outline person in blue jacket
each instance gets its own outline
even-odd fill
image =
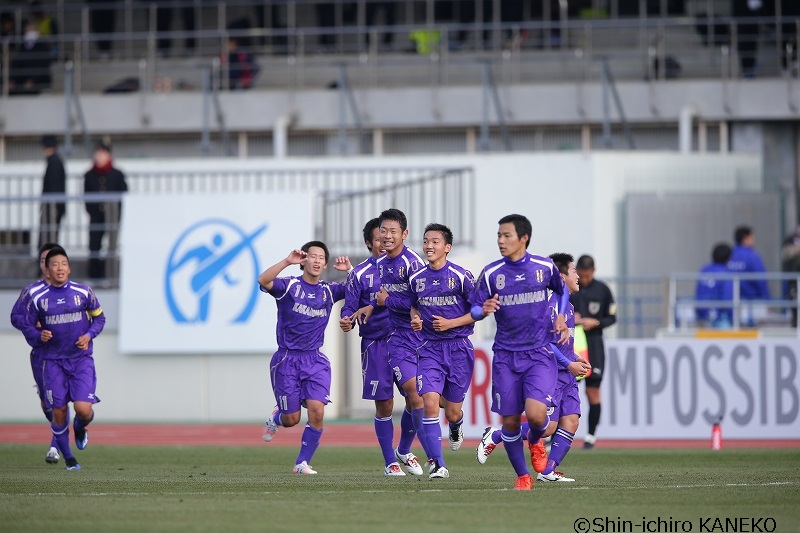
[[[755,238],[752,228],[745,226],[736,227],[734,235],[736,245],[732,252],[727,268],[734,273],[765,273],[766,269],[760,255],[754,248]],[[766,278],[744,280],[740,280],[740,297],[742,301],[751,300],[767,300],[771,298]],[[742,324],[746,326],[753,326],[755,322],[752,311],[752,306],[743,307],[744,312]]]
[[[712,249],[712,261],[701,268],[700,275],[709,274],[698,279],[696,286],[695,299],[711,301],[732,301],[733,283],[730,279],[720,279],[717,274],[730,274],[727,265],[732,253],[731,247],[725,243],[719,243]],[[723,328],[732,325],[732,307],[701,307],[697,306],[696,312],[697,325]]]

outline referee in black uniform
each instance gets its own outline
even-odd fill
[[[616,305],[610,289],[606,284],[594,278],[595,267],[593,257],[583,254],[578,260],[576,267],[579,278],[579,291],[571,295],[570,299],[575,309],[576,325],[582,325],[587,338],[589,361],[592,368],[591,374],[585,379],[586,393],[589,404],[588,433],[584,440],[584,449],[592,449],[596,441],[595,432],[600,419],[601,409],[600,384],[603,378],[605,358],[603,335],[604,329],[616,323]]]

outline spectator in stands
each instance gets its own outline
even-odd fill
[[[756,74],[758,42],[760,29],[758,23],[747,20],[758,17],[762,17],[766,15],[764,0],[732,0],[732,14],[737,20],[737,48],[742,76],[746,78],[753,78]]]
[[[319,33],[319,44],[324,52],[332,51],[335,41],[335,34],[333,30],[335,23],[335,4],[332,2],[320,2],[315,5],[317,16],[317,24],[321,30],[327,30],[327,33]]]
[[[86,201],[85,205],[90,218],[89,235],[89,247],[90,253],[88,271],[88,277],[92,279],[106,279],[106,261],[100,254],[103,236],[108,232],[107,256],[113,259],[115,255],[121,210],[121,202],[117,200],[111,201],[95,201]],[[93,158],[93,167],[85,173],[84,193],[122,193],[128,190],[124,174],[113,165],[110,145],[101,142],[96,145]]]
[[[46,161],[46,168],[43,179],[41,212],[40,217],[40,231],[38,245],[40,249],[47,242],[58,242],[58,235],[61,221],[66,211],[66,204],[63,200],[59,201],[46,201],[49,195],[57,194],[64,195],[66,191],[66,175],[63,162],[57,151],[57,141],[55,135],[43,135],[41,143]]]
[[[16,37],[16,26],[13,13],[4,12],[0,14],[0,41],[6,42],[7,40],[12,53],[16,48],[16,44],[13,39]]]
[[[736,227],[734,238],[736,245],[732,252],[727,268],[733,273],[762,274],[766,272],[764,264],[759,254],[754,248],[755,238],[752,228],[745,226]],[[768,300],[770,297],[768,285],[766,279],[760,279],[740,280],[740,297],[742,301],[753,300]],[[742,325],[751,327],[755,325],[755,315],[760,310],[752,306],[742,307],[743,314]]]
[[[227,54],[222,57],[223,68],[227,68],[228,76],[228,86],[230,90],[246,90],[252,87],[259,72],[259,68],[252,53],[245,48],[247,39],[236,35],[228,36],[227,45]]]
[[[782,268],[783,272],[800,275],[800,226],[798,226],[795,231],[784,240],[781,250],[781,254]],[[784,293],[786,298],[796,303],[798,287],[797,279],[789,280],[784,284]],[[791,307],[792,327],[797,327],[798,323],[798,307]]]
[[[392,26],[396,24],[396,6],[397,2],[368,2],[365,7],[366,11],[365,16],[367,28],[376,25],[378,12],[383,11],[384,17],[383,26]],[[387,31],[382,34],[381,42],[388,47],[393,42],[394,34],[392,31]],[[366,35],[367,42],[371,39],[371,35]]]
[[[90,24],[92,33],[97,34],[106,35],[114,33],[116,18],[116,10],[107,6],[113,2],[117,2],[119,0],[86,0],[90,4],[98,4],[98,6],[89,6],[90,10]],[[108,39],[97,40],[97,47],[102,59],[109,59],[112,47],[112,41]]]
[[[39,33],[35,22],[29,20],[25,25],[22,44],[16,52],[10,64],[9,87],[9,93],[13,95],[33,95],[40,94],[42,90],[51,87],[51,75],[50,71],[51,61],[50,52],[48,46],[39,41]]]
[[[193,5],[186,4],[178,8],[168,7],[156,7],[156,29],[159,35],[157,42],[157,49],[160,54],[164,55],[168,55],[170,51],[172,43],[172,38],[162,35],[172,30],[172,22],[173,12],[179,9],[181,13],[183,25],[183,31],[187,32],[191,32],[186,38],[184,42],[186,52],[193,52],[196,46],[196,42],[194,34],[196,28],[195,19],[195,9]],[[151,0],[151,2],[157,5],[164,2],[157,0]]]
[[[33,10],[32,12],[34,21],[37,27],[40,37],[44,38],[50,50],[51,59],[56,59],[58,47],[54,39],[58,34],[58,28],[57,23],[53,16],[46,12],[39,0],[35,0],[31,5]]]
[[[732,301],[733,287],[733,281],[715,278],[714,275],[730,273],[727,266],[732,250],[728,244],[720,243],[713,248],[712,255],[712,262],[706,265],[700,270],[700,274],[709,274],[709,277],[701,277],[697,282],[695,300],[721,301]],[[732,307],[727,307],[708,308],[696,307],[696,317],[698,326],[702,327],[729,328],[732,323]]]

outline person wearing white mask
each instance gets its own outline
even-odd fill
[[[35,21],[26,21],[23,36],[23,42],[17,51],[10,65],[9,94],[16,95],[33,95],[40,94],[42,90],[51,87],[51,75],[50,71],[51,59],[49,47],[39,40],[39,34]]]

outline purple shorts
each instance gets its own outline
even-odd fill
[[[534,399],[550,407],[557,380],[557,363],[554,355],[547,346],[532,350],[511,352],[502,350],[495,350],[492,365],[492,411],[502,416],[511,416],[520,414],[525,411],[525,399]]]
[[[411,330],[405,331],[401,330],[392,333],[387,340],[390,367],[394,375],[394,380],[401,389],[401,392],[405,397],[405,393],[402,389],[402,385],[410,379],[416,379],[417,373],[417,350],[421,342],[417,334]]]
[[[279,409],[285,413],[292,413],[299,412],[304,400],[317,400],[327,405],[330,401],[331,371],[330,363],[327,357],[319,350],[305,351],[291,351],[280,348],[272,357],[270,364],[270,376],[273,390]]]
[[[580,417],[581,411],[581,405],[577,382],[574,375],[566,369],[559,369],[556,389],[553,398],[553,412],[548,412],[551,421],[558,421],[561,417],[576,414]]]
[[[418,391],[420,395],[430,392],[435,392],[444,397],[448,402],[455,403],[463,402],[472,379],[474,364],[474,347],[468,338],[458,338],[438,341],[425,340],[418,350],[419,357],[417,383]]]
[[[33,351],[31,351],[30,358],[33,376],[37,389],[37,393],[41,401],[45,402],[45,389],[43,381],[43,360]]]
[[[42,361],[42,377],[44,389],[45,403],[48,408],[58,408],[66,406],[70,402],[82,402],[97,403],[101,400],[95,396],[97,382],[93,357],[89,354],[65,359],[47,359]]]
[[[394,398],[394,382],[393,373],[389,364],[387,340],[383,339],[377,339],[361,338],[361,360],[363,387],[362,398],[366,400],[388,400]]]

